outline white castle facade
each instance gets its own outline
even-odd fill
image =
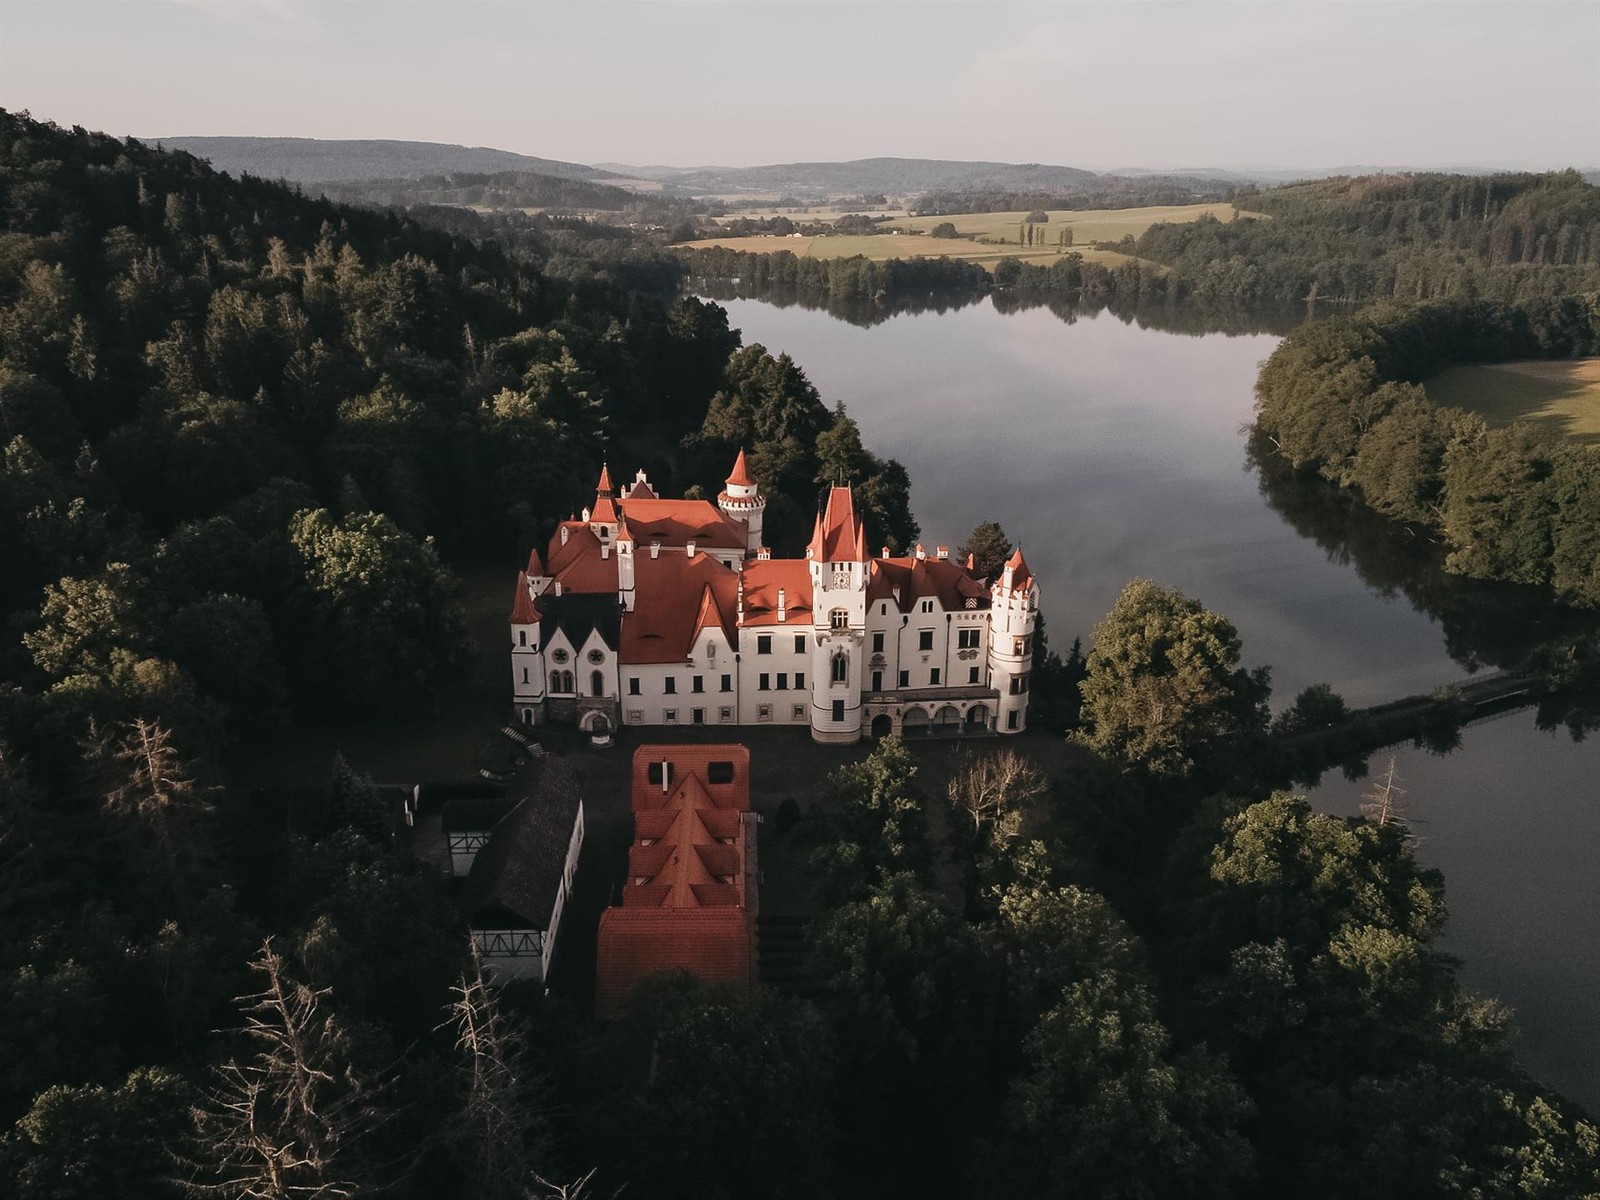
[[[543,557],[536,550],[517,580],[510,622],[514,717],[528,726],[561,720],[598,733],[620,725],[805,725],[818,742],[851,743],[867,736],[1019,732],[1025,727],[1039,589],[1018,549],[990,585],[941,547],[930,557],[921,545],[905,557],[869,556],[849,487],[832,487],[803,559],[774,559],[761,543],[765,502],[740,453],[718,501],[660,499],[642,473],[619,495],[603,469],[593,507],[559,525]]]

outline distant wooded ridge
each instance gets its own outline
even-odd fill
[[[1049,164],[882,157],[836,162],[798,162],[747,167],[590,165],[531,156],[492,148],[401,140],[328,140],[307,138],[178,136],[141,138],[207,160],[220,171],[322,186],[355,182],[417,180],[432,176],[518,172],[619,184],[627,180],[646,181],[677,195],[758,194],[790,196],[805,200],[847,193],[908,193],[996,191],[1058,195],[1105,189],[1111,181],[1127,180],[1147,190],[1153,180],[1171,180],[1174,187],[1206,192],[1247,184],[1267,185],[1339,174],[1367,174],[1395,168],[1245,169],[1188,168],[1169,171],[1124,170],[1103,172]]]

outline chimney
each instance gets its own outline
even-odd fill
[[[737,594],[737,601],[736,624],[742,626],[744,622],[744,581],[741,573],[738,581]]]
[[[780,587],[777,594],[777,619],[780,624],[785,623],[786,619],[786,588]]]
[[[557,580],[554,585],[555,595],[559,599],[563,593],[563,585],[561,581]]]
[[[564,523],[561,528],[560,539],[563,546],[568,543],[569,533],[570,532],[567,526]]]
[[[926,560],[926,551],[924,545],[919,542],[915,547],[915,558],[919,560]]]
[[[603,561],[608,560],[610,555],[610,545],[602,541],[601,548],[601,557]]]
[[[591,509],[586,506],[582,509],[581,518],[584,522],[590,521]]]
[[[686,555],[691,558],[696,554],[696,542],[693,540],[689,540],[686,545]]]
[[[757,561],[766,561],[770,560],[772,556],[770,548],[762,546],[757,549]]]
[[[880,557],[886,559],[891,557],[890,547],[886,545],[881,548]]]
[[[936,557],[941,560],[948,560],[949,556],[949,547],[946,545],[939,545],[936,551]]]
[[[650,548],[650,556],[653,560],[659,558],[660,542],[652,542]]]
[[[670,786],[670,762],[667,760],[662,760],[661,765],[661,790],[663,794],[668,794]]]

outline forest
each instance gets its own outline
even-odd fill
[[[1447,546],[1446,569],[1467,576],[1550,588],[1562,600],[1588,607],[1600,606],[1600,459],[1586,446],[1525,423],[1492,428],[1478,415],[1434,405],[1419,384],[1452,363],[1580,357],[1600,354],[1600,294],[1510,304],[1456,302],[1375,306],[1349,317],[1311,323],[1291,333],[1263,366],[1257,383],[1257,430],[1289,464],[1356,490],[1378,513],[1425,528]]]
[[[455,215],[460,230],[309,198],[279,184],[220,176],[190,156],[0,113],[0,606],[9,630],[0,659],[0,1193],[26,1200],[198,1195],[467,1197],[1016,1195],[1129,1197],[1574,1196],[1600,1192],[1600,1131],[1518,1067],[1506,1011],[1463,991],[1441,942],[1444,883],[1418,864],[1404,821],[1320,816],[1266,778],[1269,676],[1244,669],[1233,626],[1176,591],[1136,580],[1097,630],[1091,654],[1040,659],[1072,724],[1072,769],[1051,780],[1014,755],[975,755],[937,792],[907,749],[889,740],[776,825],[803,850],[821,907],[806,993],[724,994],[680,976],[656,980],[622,1023],[600,1028],[559,997],[482,986],[445,883],[389,839],[371,781],[337,763],[318,809],[290,828],[250,803],[231,750],[271,729],[309,730],[351,712],[428,712],[472,659],[455,574],[470,563],[516,563],[555,518],[587,501],[601,461],[636,463],[672,489],[714,489],[741,445],[770,500],[767,524],[780,551],[803,540],[820,484],[850,480],[876,537],[904,546],[918,535],[904,467],[873,452],[790,359],[742,342],[716,304],[681,297],[675,259],[605,227]],[[1593,336],[1593,314],[1555,307],[1528,327],[1555,347]],[[936,281],[948,264],[883,263],[849,287]],[[1312,694],[1290,710],[1314,723],[1327,700]],[[1010,549],[998,528],[986,531],[985,561]]]

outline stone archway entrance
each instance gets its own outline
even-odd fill
[[[937,734],[951,734],[959,732],[961,727],[961,715],[958,709],[952,705],[946,705],[937,710],[933,720],[933,732]]]
[[[893,720],[888,714],[881,714],[873,718],[869,732],[874,739],[882,739],[890,736],[893,732]]]
[[[930,725],[929,716],[926,710],[920,707],[912,707],[906,711],[902,719],[902,733],[904,737],[909,738],[913,736],[924,735],[930,733]]]
[[[965,722],[968,732],[977,732],[987,730],[989,723],[989,710],[985,704],[974,704],[967,712]]]

